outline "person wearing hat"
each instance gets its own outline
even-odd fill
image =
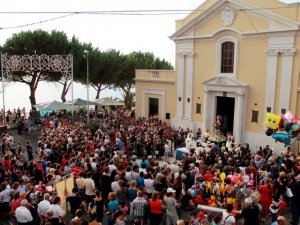
[[[175,198],[176,191],[172,188],[170,186],[167,190],[167,194],[166,205],[167,209],[166,210],[166,225],[175,224],[176,224],[179,219],[177,212],[177,209],[179,206],[176,201]]]

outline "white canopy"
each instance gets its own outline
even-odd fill
[[[74,100],[73,99],[74,105],[80,106],[93,105],[97,105],[97,103],[90,101],[84,100],[79,98]],[[68,101],[67,104],[72,104],[72,101]]]
[[[70,110],[74,107],[70,104],[64,103],[56,101],[52,101],[50,102],[42,103],[34,105],[34,107],[38,110],[51,110],[55,111],[64,110]]]
[[[108,98],[104,98],[100,99],[96,99],[92,101],[100,105],[105,106],[123,106],[125,105],[124,102],[118,101],[119,100],[115,100]]]

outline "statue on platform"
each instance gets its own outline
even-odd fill
[[[216,135],[217,134],[221,134],[222,124],[223,126],[222,121],[222,117],[219,115],[217,115],[214,125]]]

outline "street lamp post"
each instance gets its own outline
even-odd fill
[[[0,122],[4,124],[6,123],[5,114],[6,116],[5,109],[5,91],[4,82],[3,67],[3,59],[2,52],[0,53],[1,57],[1,69],[2,85],[2,89],[3,105],[3,121],[0,121]]]
[[[89,124],[89,52],[88,50],[84,50],[84,54],[86,58],[87,68],[87,124]]]

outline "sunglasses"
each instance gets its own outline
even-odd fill
[[[277,220],[278,223],[283,223],[285,221],[281,220]]]

